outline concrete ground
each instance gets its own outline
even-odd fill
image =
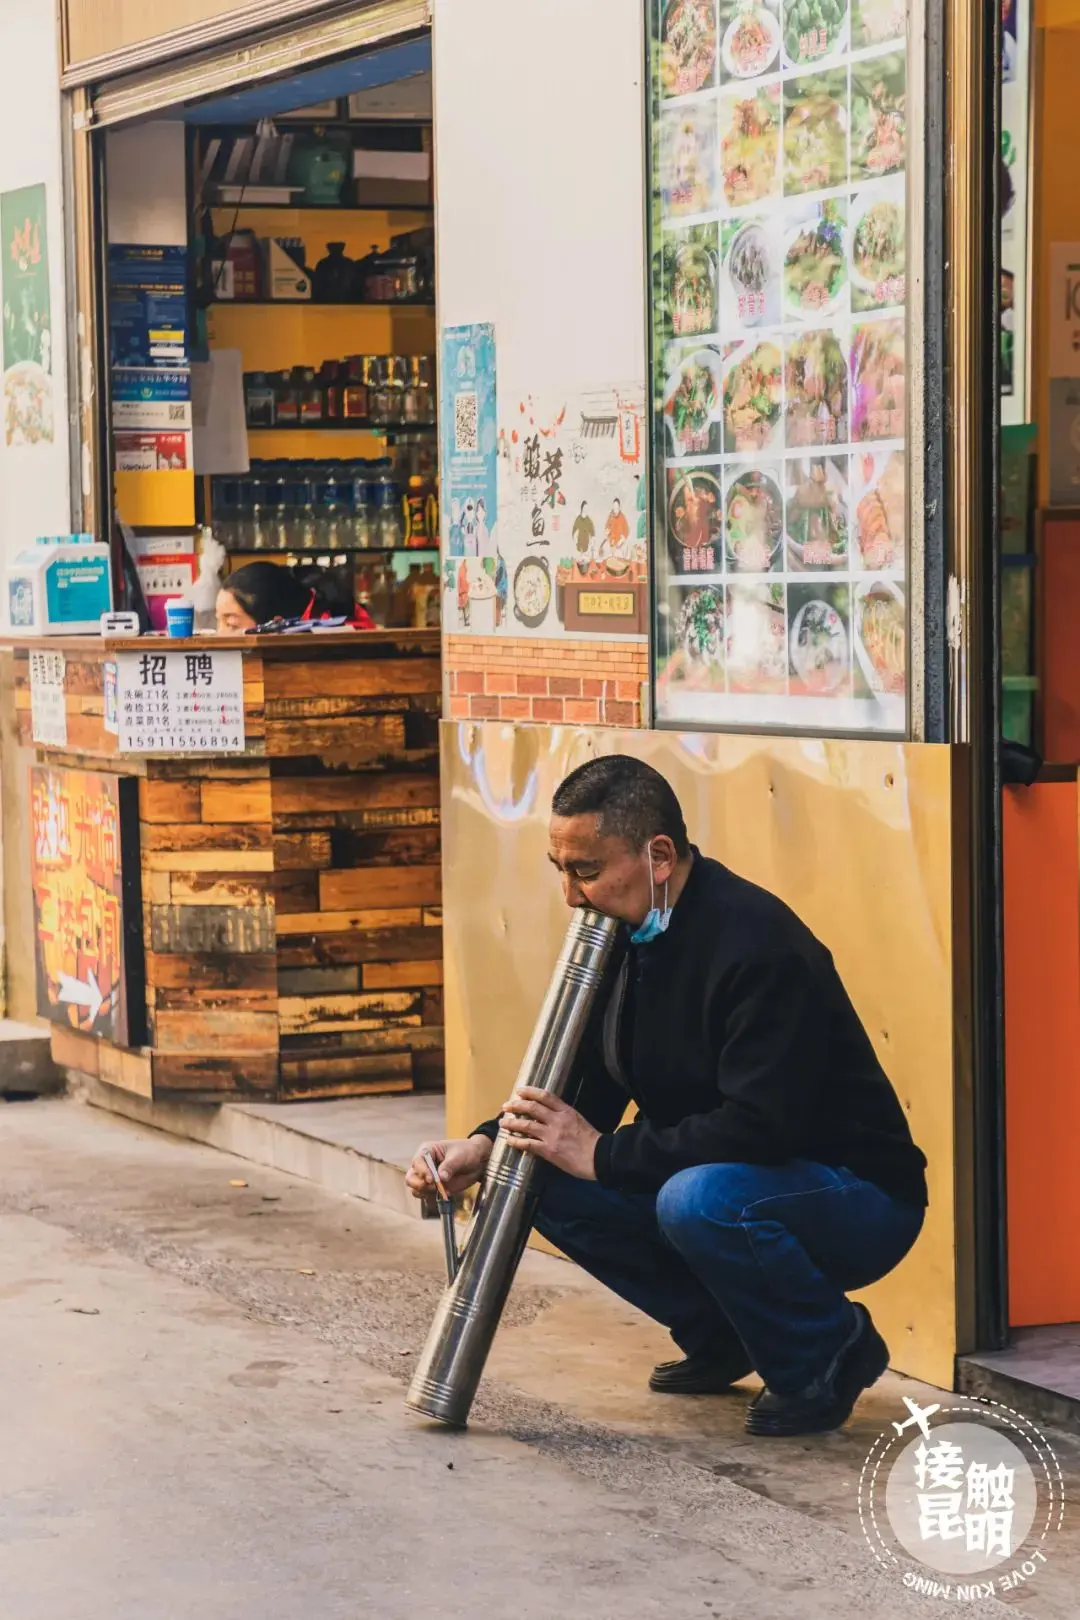
[[[714,1615],[749,1620],[901,1620],[928,1613],[927,1602],[877,1570],[860,1535],[853,1503],[859,1469],[873,1439],[916,1385],[890,1378],[877,1387],[842,1434],[788,1446],[748,1441],[739,1397],[673,1400],[643,1390],[649,1365],[668,1351],[665,1335],[561,1260],[527,1254],[466,1435],[427,1427],[403,1411],[402,1393],[442,1286],[439,1228],[63,1101],[0,1105],[0,1354],[5,1375],[0,1454],[0,1608],[5,1620],[264,1620],[404,1620],[405,1616],[618,1620]],[[1046,1570],[1016,1606],[984,1602],[977,1613],[1059,1620],[1075,1614],[1080,1553],[1072,1530],[1059,1539]],[[1067,1474],[1080,1483],[1077,1440],[1054,1435]]]

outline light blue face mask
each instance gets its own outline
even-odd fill
[[[650,943],[667,931],[671,917],[671,908],[668,904],[668,883],[664,887],[664,906],[662,911],[655,905],[655,891],[652,862],[650,855],[649,865],[651,907],[642,923],[630,936],[631,942],[635,944],[643,944]]]

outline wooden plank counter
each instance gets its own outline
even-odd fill
[[[95,991],[74,991],[84,1002],[57,1004],[57,977],[38,964],[38,1009],[54,1020],[53,1049],[57,1062],[148,1096],[214,1101],[238,1094],[280,1100],[438,1087],[442,1079],[443,1047],[440,822],[437,734],[441,686],[438,630],[169,639],[41,638],[14,645],[19,736],[49,768],[137,779],[137,857],[125,845],[127,891],[137,894],[144,959],[146,1045],[123,1047],[103,1038]],[[241,754],[122,755],[116,733],[106,727],[105,666],[120,653],[231,650],[242,653],[245,745]],[[33,743],[29,655],[38,650],[63,652],[67,748]],[[69,965],[66,994],[91,975]]]

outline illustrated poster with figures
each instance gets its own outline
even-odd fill
[[[491,557],[446,556],[444,565],[445,623],[455,633],[543,638],[645,636],[648,624],[647,538],[644,389],[630,384],[565,395],[511,395],[502,405],[499,433],[499,534]]]

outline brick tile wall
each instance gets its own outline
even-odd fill
[[[448,717],[634,727],[642,725],[641,684],[648,679],[648,644],[644,641],[611,640],[605,641],[539,640],[448,635],[444,639],[444,664],[448,686]]]

